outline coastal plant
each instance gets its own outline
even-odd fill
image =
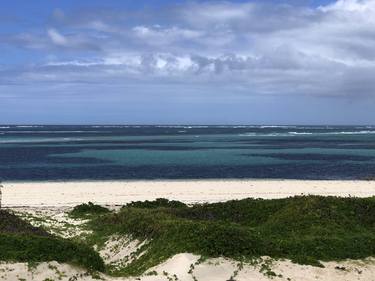
[[[147,200],[145,201],[134,201],[122,207],[125,208],[132,208],[130,207],[137,208],[144,208],[148,209],[161,208],[171,208],[175,209],[188,207],[187,206],[187,205],[181,202],[173,200],[169,200],[164,198],[157,198],[156,200],[152,201]]]
[[[314,196],[300,196],[291,198],[266,200],[258,199],[236,200],[220,203],[187,206],[182,203],[172,202],[165,199],[148,202],[135,202],[125,206],[117,213],[110,213],[94,217],[88,225],[97,237],[107,237],[114,234],[121,235],[129,235],[141,241],[148,240],[144,254],[115,273],[119,275],[137,275],[178,253],[188,252],[207,257],[218,257],[222,256],[244,261],[263,256],[269,256],[276,259],[286,258],[298,263],[321,266],[320,261],[351,259],[359,259],[375,255],[375,198],[345,198]]]
[[[104,263],[100,256],[93,249],[86,245],[81,243],[76,243],[69,240],[53,236],[41,228],[33,226],[19,218],[15,215],[5,210],[0,210],[0,261],[12,261],[33,263],[51,261],[55,261],[65,263],[69,263],[87,268],[90,270],[104,271]]]
[[[91,270],[105,271],[110,274],[120,276],[139,275],[176,254],[187,252],[199,255],[203,258],[190,268],[189,273],[193,275],[194,266],[207,258],[224,257],[233,258],[242,264],[251,264],[265,256],[275,259],[289,259],[297,263],[322,266],[321,261],[352,259],[360,259],[375,255],[375,197],[367,198],[347,198],[312,196],[299,196],[289,198],[268,200],[258,199],[234,200],[220,203],[187,205],[181,202],[164,199],[142,202],[133,202],[124,206],[117,212],[112,212],[106,208],[91,203],[78,206],[74,208],[71,215],[87,219],[86,227],[90,232],[85,240],[79,243],[56,237],[41,228],[32,226],[10,212],[0,210],[0,260],[32,262],[53,261],[64,262],[79,265]],[[115,235],[117,237],[126,237],[140,241],[147,241],[133,255],[132,260],[115,267],[110,264],[106,265],[100,257],[92,248],[95,244],[98,248]],[[256,262],[262,272],[268,276],[274,276],[269,262]]]
[[[71,217],[80,218],[85,218],[90,216],[108,213],[111,211],[109,209],[93,203],[91,202],[86,203],[88,204],[84,203],[76,206],[69,212],[69,214]]]

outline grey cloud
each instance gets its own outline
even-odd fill
[[[79,11],[68,14],[61,10],[55,10],[45,31],[23,33],[0,39],[0,43],[12,44],[19,47],[44,49],[49,55],[55,55],[54,59],[46,58],[29,67],[20,67],[14,70],[0,72],[0,80],[9,83],[53,82],[58,83],[136,83],[191,84],[197,84],[215,88],[223,86],[252,94],[284,94],[344,97],[370,96],[375,94],[375,83],[372,78],[375,74],[375,34],[373,28],[375,13],[375,0],[347,1],[342,0],[328,7],[313,8],[309,6],[258,2],[244,3],[216,2],[210,1],[168,6],[168,12],[166,7],[132,11],[96,10]],[[58,50],[67,52],[62,59],[59,55]],[[89,57],[85,51],[94,52]]]
[[[331,70],[337,68],[337,63],[333,62],[329,64],[323,60],[319,61],[313,58],[304,58],[308,60],[315,60],[315,64],[309,70],[297,64],[293,68],[286,58],[280,63],[271,58],[239,57],[235,55],[229,55],[213,58],[195,55],[188,57],[177,57],[170,54],[143,54],[136,58],[130,55],[120,58],[109,60],[59,62],[26,69],[16,75],[9,76],[9,80],[15,82],[27,81],[52,83],[112,83],[116,84],[131,83],[138,81],[143,81],[149,84],[158,83],[169,83],[185,85],[198,84],[215,88],[219,86],[234,89],[242,88],[244,92],[250,89],[253,94],[281,94],[285,93],[302,94],[337,95],[337,90],[341,90],[340,85],[336,82],[342,80],[341,76]],[[324,68],[319,67],[320,63]]]

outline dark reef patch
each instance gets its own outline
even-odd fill
[[[300,179],[316,179],[320,180],[347,179],[363,179],[373,177],[375,173],[375,163],[360,164],[352,163],[327,162],[323,163],[305,164],[295,163],[267,165],[240,165],[236,166],[230,165],[199,166],[195,165],[148,165],[132,166],[110,165],[112,164],[75,167],[27,167],[19,169],[0,167],[0,180],[82,180],[139,179],[197,179],[236,178],[243,179],[247,178]]]

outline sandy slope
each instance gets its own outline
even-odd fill
[[[311,194],[366,197],[375,195],[375,181],[316,181],[294,180],[199,180],[195,181],[119,181],[45,182],[3,183],[3,206],[71,206],[90,201],[102,204],[115,205],[140,200],[150,200],[162,197],[190,203],[197,202],[213,202],[250,197],[261,198],[278,198],[304,194]]]
[[[189,281],[194,281],[194,279],[200,281],[226,281],[231,279],[238,281],[263,281],[272,279],[262,272],[260,272],[260,265],[245,265],[239,270],[237,262],[221,258],[217,259],[212,259],[199,264],[195,264],[199,257],[191,254],[183,253],[175,256],[163,263],[149,270],[149,272],[154,271],[156,275],[145,275],[140,277],[128,278],[115,278],[104,275],[100,275],[101,279],[110,281],[119,280],[136,281],[134,280],[147,281],[166,281],[170,280]],[[318,280],[331,281],[351,281],[355,280],[366,281],[371,281],[375,280],[375,259],[368,259],[360,262],[356,261],[346,261],[338,263],[332,262],[324,263],[325,268],[320,268],[309,266],[296,265],[288,261],[281,261],[273,262],[272,270],[278,276],[271,278],[275,280],[285,281],[289,280],[298,281],[314,281]],[[14,281],[25,280],[35,280],[39,281],[50,280],[61,280],[65,281],[76,280],[91,281],[96,279],[84,270],[68,265],[51,262],[49,263],[42,263],[33,268],[28,267],[26,263],[0,263],[0,280]],[[193,270],[189,271],[193,263],[195,265]]]

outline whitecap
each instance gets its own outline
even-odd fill
[[[42,128],[45,126],[39,125],[18,125],[15,127],[20,128]]]
[[[288,136],[309,135],[360,135],[371,134],[375,134],[375,130],[363,130],[359,131],[346,131],[326,132],[295,132],[295,131],[279,133],[251,133],[239,134],[239,136],[250,136],[248,137],[254,136],[263,137],[267,137],[272,136],[270,137]]]

